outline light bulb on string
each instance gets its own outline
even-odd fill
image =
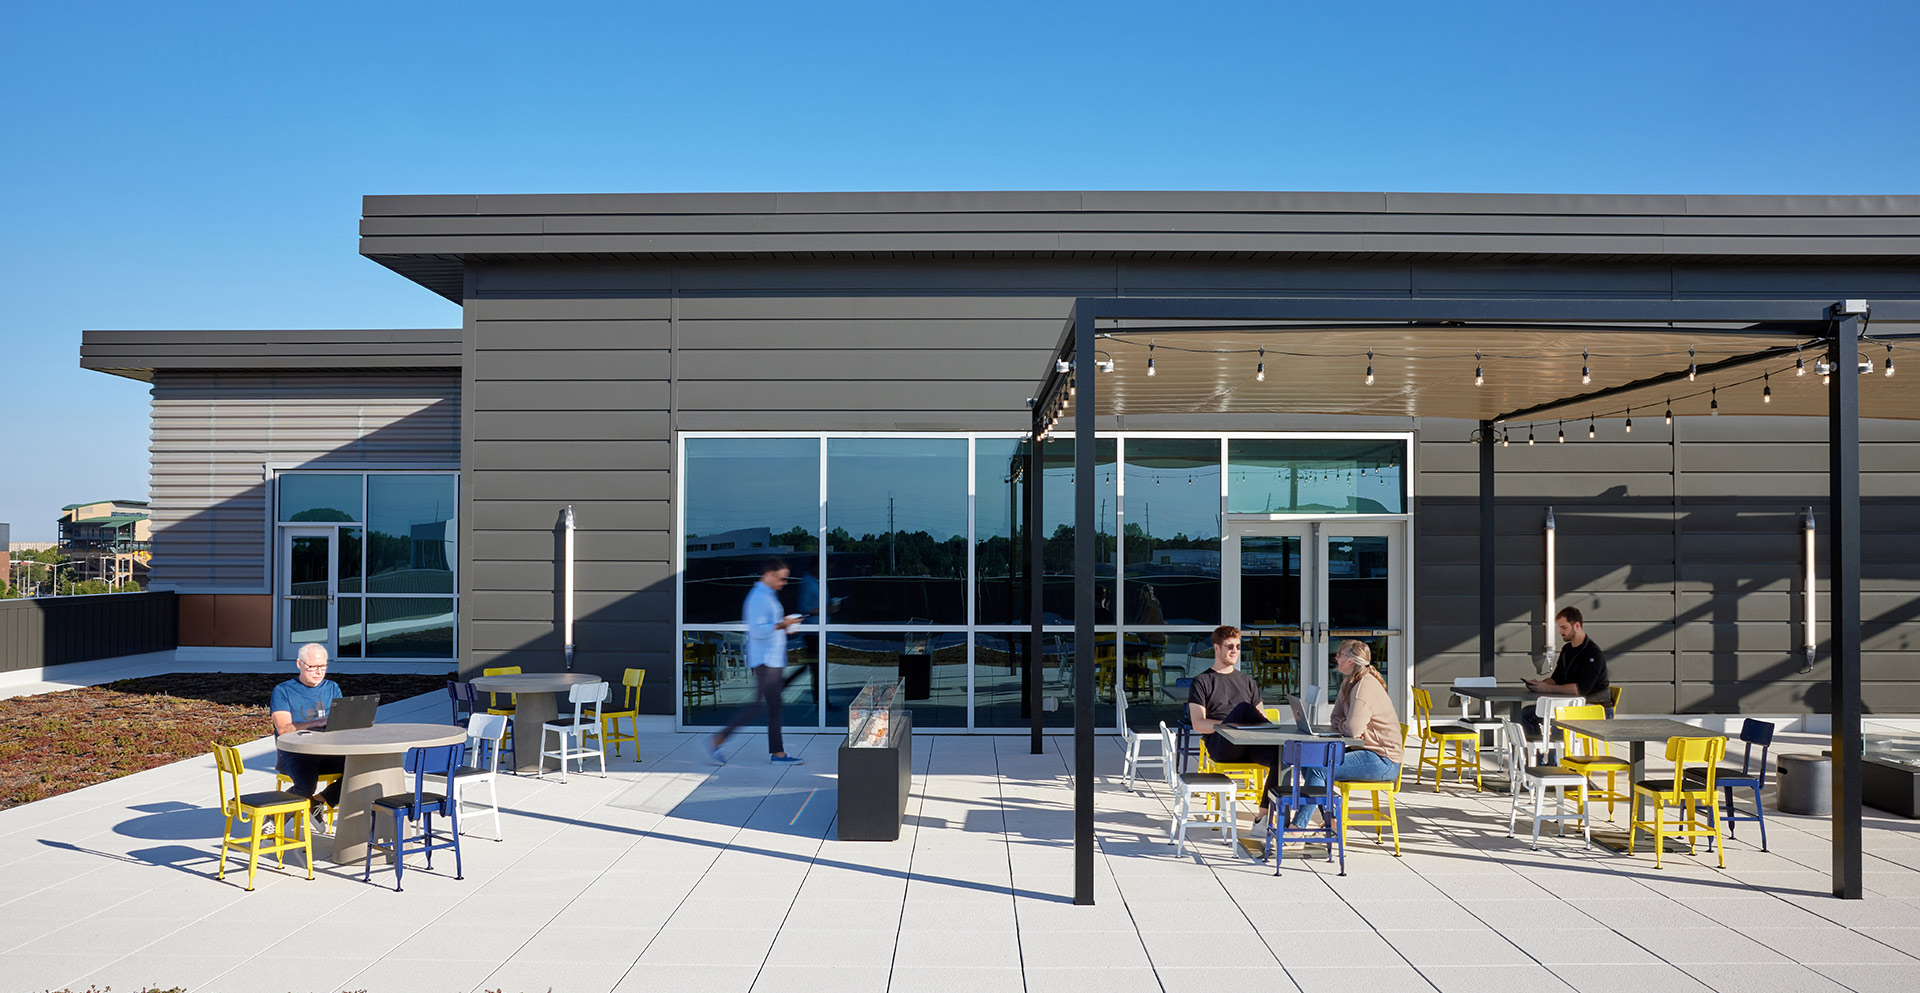
[[[1583,348],[1583,365],[1581,377],[1581,381],[1582,385],[1589,385],[1591,380],[1588,350]]]
[[[1804,344],[1796,345],[1796,360],[1795,373],[1796,377],[1804,377],[1806,373],[1804,359],[1801,354]]]
[[[1625,427],[1624,429],[1625,433],[1631,434],[1632,426],[1631,409],[1627,407],[1626,414]]]
[[[1770,378],[1768,373],[1763,373],[1763,404],[1770,404],[1772,397],[1770,386]]]
[[[1669,397],[1665,413],[1665,422],[1669,427],[1673,422],[1673,415],[1671,409],[1671,401]]]
[[[1590,415],[1589,434],[1589,440],[1596,438],[1596,425],[1593,415]]]
[[[1368,349],[1368,363],[1365,376],[1365,385],[1372,386],[1375,381],[1375,377],[1373,365],[1373,349]]]
[[[1564,422],[1559,422],[1558,433],[1558,443],[1563,444],[1565,443],[1566,439],[1564,431]]]
[[[1149,345],[1149,353],[1146,370],[1146,375],[1151,377],[1156,375],[1155,360],[1153,353],[1154,346],[1151,342]]]
[[[1262,347],[1259,352],[1260,356],[1260,360],[1258,363],[1255,377],[1257,382],[1264,382],[1266,378],[1264,363],[1264,348]]]
[[[1503,430],[1501,437],[1501,443],[1502,447],[1510,447],[1511,440],[1510,438],[1510,434]]]
[[[1889,342],[1886,346],[1887,353],[1884,365],[1884,375],[1889,378],[1893,376],[1895,372],[1893,346]]]
[[[1476,349],[1476,368],[1474,384],[1477,388],[1484,385],[1484,379],[1483,368],[1480,350]],[[1889,369],[1891,367],[1889,362]]]
[[[1711,388],[1710,407],[1710,414],[1718,416],[1719,411],[1717,400],[1717,387]]]
[[[1695,381],[1697,374],[1697,364],[1695,360],[1695,350],[1693,346],[1689,346],[1689,367],[1687,377],[1689,382]]]
[[[1527,444],[1532,447],[1535,443],[1535,439],[1533,426],[1529,424],[1529,428]]]

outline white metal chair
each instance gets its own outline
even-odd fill
[[[1220,773],[1181,773],[1174,763],[1162,762],[1166,781],[1176,800],[1175,815],[1169,843],[1176,845],[1176,855],[1183,855],[1188,830],[1195,825],[1223,830],[1231,850],[1238,852],[1236,792],[1239,784],[1232,778]],[[1174,733],[1162,720],[1159,730],[1163,755],[1174,755]],[[1218,804],[1211,810],[1204,801],[1195,809],[1194,798],[1209,796],[1217,798]]]
[[[566,781],[568,759],[579,759],[584,773],[584,757],[591,755],[599,756],[602,778],[606,776],[605,752],[597,737],[601,722],[602,705],[609,695],[609,686],[604,680],[592,683],[576,684],[569,687],[568,697],[573,706],[572,718],[547,722],[542,725],[540,775],[544,777],[544,758],[553,757],[560,761],[560,783]],[[548,732],[556,736],[558,747],[552,751],[545,748]],[[586,704],[592,704],[592,716],[583,716]],[[568,748],[569,738],[577,742],[577,747]],[[592,747],[586,746],[589,738],[595,740]]]
[[[1116,693],[1119,725],[1125,752],[1123,759],[1125,787],[1129,792],[1135,791],[1135,783],[1143,767],[1158,766],[1164,769],[1173,753],[1159,738],[1150,739],[1132,730],[1128,724],[1126,714],[1126,697],[1124,688],[1117,688]]]
[[[497,789],[501,747],[508,723],[507,716],[480,713],[469,716],[464,762],[447,785],[449,795],[462,813],[469,806],[492,812],[495,841],[503,840]],[[467,791],[476,789],[484,784],[490,794],[488,803],[467,798]]]
[[[1565,707],[1586,705],[1586,698],[1579,696],[1542,696],[1535,701],[1535,713],[1541,720],[1542,743],[1551,742],[1556,738],[1553,723],[1556,712]]]
[[[1530,811],[1533,823],[1531,847],[1537,850],[1541,823],[1549,820],[1557,822],[1560,835],[1564,837],[1566,820],[1575,819],[1581,821],[1586,847],[1591,848],[1591,827],[1585,799],[1586,777],[1559,766],[1560,748],[1558,743],[1529,742],[1520,724],[1510,723],[1503,728],[1508,759],[1516,787],[1511,798],[1508,838],[1513,837],[1523,790],[1530,796]],[[1565,805],[1567,789],[1579,790],[1578,813],[1567,813]],[[1547,813],[1545,805],[1548,790],[1556,791],[1554,813]]]

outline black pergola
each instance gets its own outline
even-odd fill
[[[1589,390],[1567,392],[1543,380],[1479,402],[1524,395],[1513,407],[1472,408],[1466,393],[1423,387],[1410,372],[1391,412],[1414,416],[1470,417],[1479,421],[1480,573],[1480,655],[1482,675],[1494,675],[1495,579],[1494,538],[1495,447],[1511,422],[1593,415],[1598,405],[1640,399],[1644,409],[1656,391],[1737,374],[1757,364],[1822,353],[1832,376],[1824,412],[1782,407],[1766,413],[1825,413],[1829,427],[1829,554],[1833,783],[1833,893],[1848,900],[1862,897],[1860,608],[1859,360],[1869,321],[1920,321],[1920,302],[1753,299],[1679,300],[1399,298],[1095,298],[1078,298],[1034,397],[1027,477],[1031,628],[1028,671],[1033,752],[1041,751],[1042,542],[1032,538],[1041,514],[1044,445],[1063,420],[1078,440],[1094,438],[1098,414],[1135,412],[1301,412],[1360,414],[1388,412],[1336,392],[1298,403],[1240,397],[1217,383],[1195,380],[1173,405],[1118,406],[1102,394],[1100,366],[1114,367],[1109,345],[1140,338],[1177,343],[1192,335],[1275,342],[1382,333],[1458,344],[1469,331],[1550,336],[1557,343],[1605,342],[1618,335],[1672,336],[1729,342],[1728,353],[1701,363],[1695,356]],[[1093,904],[1095,628],[1095,444],[1074,445],[1074,672],[1075,904]],[[1875,415],[1920,418],[1920,405],[1904,385],[1890,406],[1876,402]],[[1919,337],[1920,331],[1873,332],[1875,346]],[[1250,347],[1195,351],[1252,352]],[[1374,382],[1371,351],[1366,383]]]

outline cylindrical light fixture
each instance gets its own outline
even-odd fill
[[[1546,632],[1545,641],[1549,657],[1558,649],[1558,634],[1554,616],[1557,611],[1557,596],[1555,583],[1556,569],[1556,524],[1552,506],[1547,506],[1544,520],[1545,564],[1545,626]]]
[[[1803,644],[1805,655],[1802,672],[1813,668],[1816,646],[1816,539],[1815,522],[1812,509],[1809,505],[1804,510],[1801,524],[1803,533],[1804,557],[1804,593]]]

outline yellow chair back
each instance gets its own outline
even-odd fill
[[[1412,689],[1414,706],[1415,725],[1421,738],[1426,739],[1431,737],[1432,715],[1432,698],[1428,690],[1418,687]]]
[[[224,814],[232,816],[236,813],[235,806],[240,795],[239,786],[239,776],[245,767],[235,747],[216,744],[212,746],[217,765],[221,804],[221,808]]]
[[[623,674],[622,683],[625,688],[622,710],[637,710],[637,702],[639,693],[645,678],[645,670],[637,668],[626,668]]]
[[[1623,688],[1616,685],[1610,687],[1610,694],[1609,707],[1617,714],[1618,714],[1623,693]]]
[[[1604,742],[1563,727],[1562,732],[1566,750],[1566,757],[1574,759],[1599,756],[1606,756],[1610,754]],[[1597,704],[1561,707],[1554,711],[1553,717],[1556,722],[1568,720],[1602,720],[1607,719],[1605,706]]]
[[[503,707],[499,699],[502,694],[489,692],[489,714],[512,714],[515,698],[513,694],[506,694],[508,701],[507,705]],[[506,675],[522,674],[522,666],[512,666],[488,668],[483,668],[483,677]]]
[[[1665,756],[1675,764],[1673,780],[1676,788],[1675,796],[1696,793],[1709,799],[1714,797],[1717,767],[1725,753],[1727,739],[1720,736],[1706,737],[1676,737],[1669,739]],[[1690,766],[1703,766],[1704,786],[1701,790],[1688,789],[1685,785]]]

